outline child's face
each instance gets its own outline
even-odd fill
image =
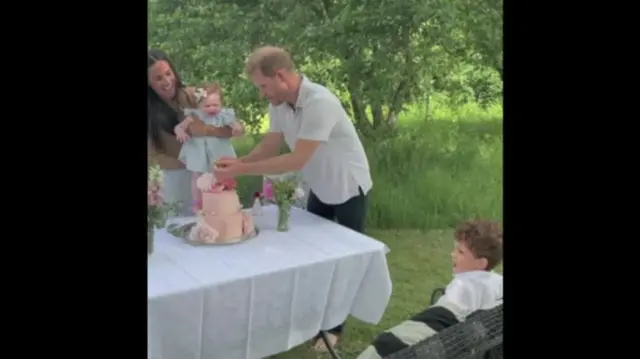
[[[486,270],[487,264],[488,264],[486,258],[475,258],[474,254],[470,250],[466,244],[462,241],[456,241],[456,246],[451,254],[453,263],[454,273],[460,273],[472,271],[477,270]]]
[[[222,104],[221,103],[219,95],[215,93],[210,95],[205,99],[204,99],[200,106],[202,111],[209,115],[216,115],[220,112]]]

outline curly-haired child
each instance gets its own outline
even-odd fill
[[[454,273],[454,278],[447,286],[443,295],[438,301],[422,312],[377,336],[372,344],[367,347],[356,359],[379,359],[416,344],[436,334],[440,331],[463,321],[474,312],[490,309],[502,303],[503,289],[503,280],[501,275],[492,271],[502,260],[503,233],[499,223],[486,220],[476,220],[463,223],[455,232],[456,244],[451,256]]]

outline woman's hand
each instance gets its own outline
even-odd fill
[[[190,132],[192,136],[206,136],[207,134],[207,125],[201,120],[198,118],[196,118],[191,120],[190,124],[188,126],[189,132]]]
[[[243,135],[245,131],[244,125],[240,122],[236,122],[231,125],[232,132],[232,136],[234,137],[238,137]]]
[[[197,117],[193,119],[188,128],[190,133],[192,137],[199,136],[207,136],[224,137],[226,138],[231,137],[231,129],[227,127],[216,127],[207,125]]]

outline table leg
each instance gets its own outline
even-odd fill
[[[320,331],[320,335],[326,347],[333,359],[341,359],[341,358],[337,353],[333,347],[332,347],[325,331]]]

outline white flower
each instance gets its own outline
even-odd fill
[[[297,187],[295,190],[294,194],[295,198],[299,199],[304,197],[305,193],[305,192],[301,187]]]
[[[196,184],[197,188],[201,191],[205,192],[210,191],[213,186],[215,183],[215,177],[210,173],[204,173],[197,179]]]
[[[195,90],[196,99],[199,103],[200,101],[208,96],[207,91],[203,88],[199,88]]]

